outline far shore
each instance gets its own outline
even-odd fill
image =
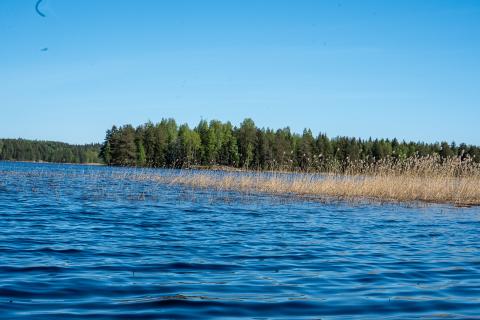
[[[0,160],[0,161],[7,162],[13,162],[26,163],[45,164],[61,164],[76,165],[80,165],[99,166],[105,166],[105,164],[101,163],[80,163],[60,162],[52,162],[39,160],[39,161],[19,160]]]

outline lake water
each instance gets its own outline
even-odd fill
[[[199,190],[132,179],[133,169],[64,165],[0,162],[0,319],[30,319],[87,318],[97,319],[168,318],[178,319],[237,318],[274,319],[343,319],[480,318],[480,209],[440,206],[353,204],[338,202],[322,203],[310,200]],[[172,174],[166,170],[141,170],[151,174]]]

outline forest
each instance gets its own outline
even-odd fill
[[[479,146],[443,142],[435,143],[411,142],[399,141],[395,139],[365,139],[346,137],[329,138],[324,132],[314,136],[310,129],[305,129],[302,134],[292,132],[288,127],[276,130],[257,127],[252,119],[246,119],[237,127],[228,122],[201,120],[196,127],[191,128],[186,124],[178,125],[174,119],[163,119],[158,123],[148,122],[135,128],[131,125],[115,126],[108,130],[103,144],[73,145],[59,142],[18,139],[0,139],[0,160],[29,161],[65,163],[103,163],[114,166],[130,166],[164,168],[192,168],[217,166],[257,170],[281,170],[328,171],[333,167],[339,168],[355,161],[374,163],[383,159],[395,160],[432,155],[437,155],[442,159],[453,157],[480,162],[480,150]]]
[[[107,165],[170,168],[188,168],[222,166],[258,170],[282,170],[327,171],[333,166],[337,168],[356,161],[373,163],[386,158],[395,160],[432,155],[438,155],[441,160],[452,157],[480,162],[480,148],[476,146],[443,142],[437,143],[407,142],[394,139],[363,139],[347,137],[339,137],[329,138],[324,132],[314,136],[310,129],[305,129],[302,134],[292,132],[288,127],[276,130],[257,127],[252,119],[246,119],[237,127],[228,122],[201,120],[197,127],[191,128],[186,124],[178,125],[174,119],[163,119],[158,123],[148,122],[137,127],[130,125],[114,126],[106,132],[105,140],[101,147],[100,157]]]
[[[73,145],[61,142],[43,141],[20,139],[0,139],[0,160],[23,161],[48,162],[63,163],[101,163],[102,161],[99,157],[100,144]]]

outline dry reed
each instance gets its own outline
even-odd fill
[[[407,202],[416,201],[440,203],[448,203],[460,206],[480,205],[480,164],[468,159],[453,158],[443,159],[436,156],[414,157],[402,160],[394,159],[387,159],[373,163],[359,161],[350,163],[343,167],[341,172],[333,170],[324,174],[314,174],[296,173],[292,174],[280,173],[251,172],[241,173],[225,172],[221,174],[217,174],[207,171],[179,171],[179,173],[167,175],[155,175],[141,174],[136,176],[137,179],[153,180],[159,183],[189,186],[199,188],[208,188],[221,191],[258,192],[281,195],[287,194],[291,195],[323,198],[330,197],[342,199],[368,199],[382,201],[396,201]]]
[[[78,184],[85,187],[81,191],[85,197],[94,196],[99,198],[120,197],[127,195],[144,199],[146,194],[153,199],[165,185],[179,185],[196,188],[205,188],[221,191],[236,191],[244,193],[266,193],[276,195],[304,196],[321,199],[329,198],[359,200],[447,203],[462,206],[480,205],[480,164],[469,158],[454,158],[442,159],[438,156],[416,157],[401,160],[392,158],[374,162],[362,161],[353,161],[332,165],[326,173],[284,172],[241,172],[202,170],[168,170],[136,169],[130,170],[118,169],[84,172],[39,170],[28,172],[13,170],[0,171],[0,190],[29,190],[36,193],[43,191],[47,193],[54,191],[61,193],[74,192],[74,189],[63,188],[67,185]],[[129,183],[129,181],[146,182],[143,189]]]

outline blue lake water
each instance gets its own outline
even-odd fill
[[[81,318],[104,319],[206,319],[210,318],[301,319],[369,319],[480,318],[480,209],[430,205],[354,204],[339,202],[322,203],[310,200],[199,190],[130,178],[139,170],[133,169],[64,165],[0,162],[0,319],[70,319]],[[172,174],[166,170],[140,170],[149,174]]]

